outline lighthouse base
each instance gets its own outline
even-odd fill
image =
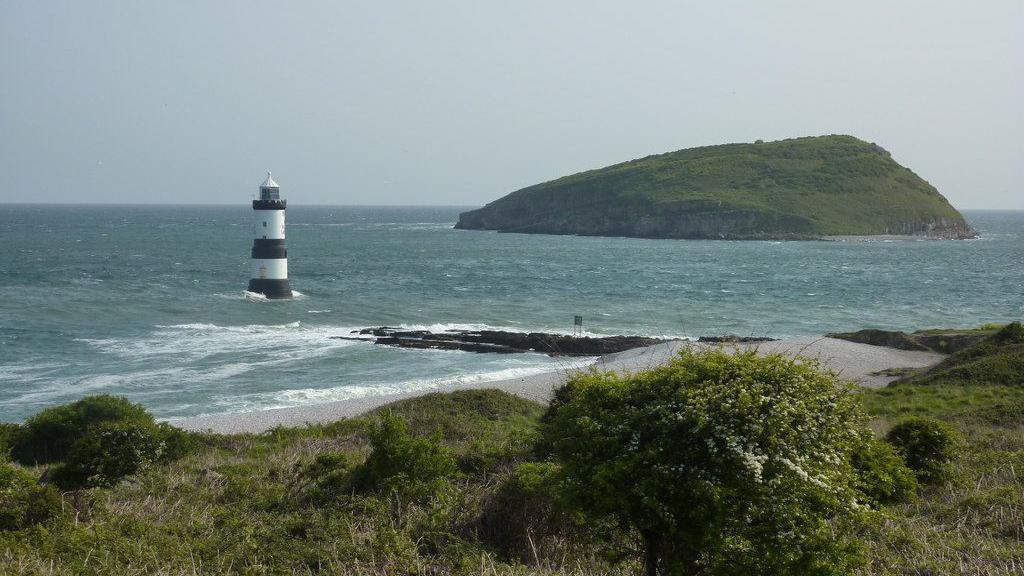
[[[249,280],[248,291],[251,292],[261,294],[270,299],[291,299],[293,295],[287,279],[254,279]]]

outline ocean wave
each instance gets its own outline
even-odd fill
[[[72,376],[47,379],[45,383],[30,390],[10,397],[8,401],[20,404],[44,404],[74,396],[76,398],[92,393],[101,393],[112,390],[120,392],[130,387],[134,397],[138,400],[159,396],[178,396],[184,389],[201,388],[207,384],[243,374],[258,367],[259,363],[231,363],[210,367],[196,368],[174,367],[147,369],[115,374],[94,374],[86,376]]]
[[[415,323],[402,323],[397,325],[396,328],[412,331],[446,332],[465,331],[480,331],[489,330],[496,331],[500,330],[507,331],[523,331],[521,327],[515,327],[496,325],[491,325],[483,323],[463,323],[454,322],[450,323],[433,323],[429,324]]]
[[[252,404],[259,406],[258,410],[265,410],[318,404],[356,399],[435,390],[496,382],[533,376],[546,373],[571,371],[586,367],[594,362],[594,358],[582,358],[555,364],[542,364],[525,367],[513,367],[476,373],[443,377],[416,379],[398,382],[361,385],[349,385],[327,388],[309,388],[285,390],[267,394],[264,402],[256,401]],[[232,411],[238,411],[238,407],[234,406]]]
[[[571,330],[543,327],[526,328],[522,326],[500,325],[494,325],[483,323],[459,323],[442,323],[424,324],[406,323],[398,324],[395,328],[411,331],[426,331],[435,333],[464,331],[468,332],[491,331],[500,331],[525,333],[532,332],[543,332],[552,334],[567,335],[574,334]],[[611,335],[584,330],[583,336],[592,337],[606,337]]]
[[[291,300],[297,300],[306,299],[307,295],[297,290],[292,289],[292,299],[269,299],[266,295],[246,290],[241,291],[241,298],[253,302],[274,302],[278,303],[283,302],[287,302]],[[231,299],[239,298],[238,293],[233,293],[227,296]],[[216,297],[225,297],[225,294],[217,294]]]
[[[568,336],[572,336],[574,331],[570,330],[540,326],[529,327],[505,325],[494,325],[483,323],[443,323],[425,324],[403,323],[393,327],[403,330],[414,331],[427,331],[435,333],[465,331],[471,332],[488,331],[501,331],[525,333],[538,332]],[[698,339],[693,334],[678,332],[665,332],[649,331],[642,333],[626,330],[618,332],[597,332],[589,330],[583,330],[581,334],[583,337],[602,338],[625,335],[634,335],[671,340],[694,340]]]
[[[5,382],[32,382],[44,379],[63,368],[64,364],[55,362],[47,363],[28,362],[19,364],[0,364],[0,381]]]
[[[96,339],[75,339],[101,352],[129,360],[143,361],[168,356],[178,357],[179,361],[192,362],[225,355],[235,358],[248,358],[254,355],[271,360],[295,360],[322,356],[334,350],[358,344],[352,341],[329,338],[334,335],[351,332],[352,328],[339,326],[307,326],[297,322],[275,325],[218,326],[210,323],[193,323],[174,325],[156,325],[154,331],[145,336]]]
[[[317,325],[296,321],[279,324],[223,325],[207,322],[154,325],[147,334],[106,338],[81,338],[74,340],[105,357],[90,374],[63,374],[59,364],[33,369],[25,365],[0,367],[0,378],[7,376],[19,384],[4,401],[12,405],[31,406],[63,402],[94,392],[126,393],[137,401],[152,401],[156,406],[170,403],[178,413],[191,390],[206,398],[202,411],[216,413],[261,410],[423,390],[449,388],[579,368],[594,362],[594,358],[549,358],[538,353],[491,358],[465,352],[387,349],[389,354],[422,355],[402,362],[424,362],[422,371],[406,377],[387,370],[379,373],[380,379],[346,376],[343,368],[340,373],[322,372],[319,381],[303,377],[278,379],[280,375],[312,370],[324,370],[321,358],[341,364],[385,361],[388,356],[363,358],[362,353],[377,354],[370,342],[331,338],[335,336],[352,336],[359,326]],[[399,327],[440,332],[451,330],[525,330],[520,326],[452,322],[427,324],[404,324]],[[341,349],[355,347],[355,355],[350,357]],[[276,375],[273,382],[266,381],[268,373]]]
[[[297,328],[301,326],[301,321],[277,325],[256,325],[256,324],[237,326],[220,326],[210,323],[190,323],[171,325],[162,325],[158,324],[153,327],[160,329],[176,329],[201,330],[249,331],[263,329],[288,328]]]

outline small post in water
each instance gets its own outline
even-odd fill
[[[583,334],[583,315],[574,315],[574,320],[573,337],[581,337]]]

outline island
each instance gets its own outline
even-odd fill
[[[455,229],[524,233],[655,238],[758,240],[815,239],[840,236],[907,235],[946,239],[968,239],[978,235],[965,219],[931,184],[895,161],[883,147],[848,135],[830,135],[763,142],[730,144],[692,148],[647,157],[568,176],[515,191],[482,207],[461,214]]]

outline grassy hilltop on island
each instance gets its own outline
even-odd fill
[[[647,157],[568,176],[515,191],[478,209],[461,214],[456,228],[508,232],[663,238],[800,239],[842,235],[914,234],[945,238],[969,238],[976,234],[963,217],[933,186],[894,160],[884,148],[844,134],[766,142],[730,144],[692,148]]]

